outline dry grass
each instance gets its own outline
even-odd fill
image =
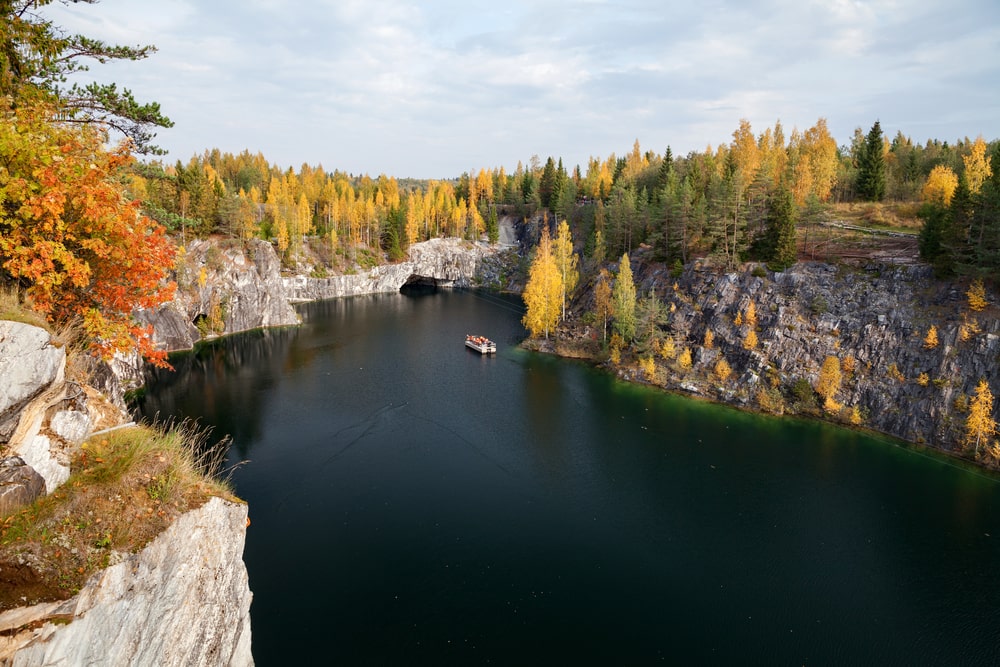
[[[922,225],[922,221],[916,216],[920,205],[915,202],[895,202],[873,203],[856,202],[848,203],[831,204],[829,215],[831,219],[840,221],[850,224],[874,229],[889,230],[904,232],[918,232]]]
[[[0,609],[71,597],[77,592],[90,575],[114,562],[117,554],[137,552],[181,514],[204,503],[211,496],[233,497],[228,485],[215,479],[224,460],[226,446],[206,447],[206,434],[186,424],[168,430],[154,427],[131,427],[88,440],[72,463],[72,476],[64,486],[25,509],[0,520]]]
[[[0,288],[0,320],[7,320],[36,326],[51,332],[51,327],[44,316],[30,308],[30,306],[22,302],[21,293],[13,287],[5,286]]]

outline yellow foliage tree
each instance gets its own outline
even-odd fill
[[[965,170],[965,177],[971,194],[978,194],[986,180],[992,176],[991,160],[986,156],[987,146],[981,134],[974,143],[968,155],[962,156]]]
[[[948,207],[958,186],[958,178],[949,166],[939,165],[934,167],[928,176],[921,192],[923,201]]]
[[[756,348],[758,344],[758,338],[754,329],[753,328],[749,328],[745,337],[743,341],[743,348],[747,350],[752,350]]]
[[[831,355],[826,357],[821,368],[815,387],[816,392],[827,402],[832,400],[837,391],[839,391],[842,379],[840,360],[836,357]]]
[[[660,349],[660,355],[666,360],[672,360],[676,355],[676,348],[673,339],[668,337],[662,343]]]
[[[978,312],[984,310],[987,304],[986,294],[984,285],[982,279],[977,279],[972,282],[969,289],[966,293],[968,300],[968,304],[971,310]]]
[[[529,270],[529,276],[522,296],[527,309],[522,322],[533,337],[543,333],[546,339],[559,320],[562,295],[562,279],[552,251],[552,246],[547,227],[543,227],[542,236],[533,261]]]
[[[711,329],[706,328],[703,341],[703,347],[706,349],[712,349],[714,342],[714,335]]]
[[[967,447],[974,447],[977,455],[981,444],[989,445],[989,439],[997,433],[997,422],[992,418],[993,406],[993,396],[987,382],[983,377],[977,386],[976,393],[969,406],[969,414],[966,420],[964,443]]]
[[[651,355],[646,357],[640,358],[639,363],[641,369],[646,379],[650,380],[654,379],[656,366],[654,357]]]
[[[725,359],[720,357],[714,368],[714,372],[721,382],[726,382],[732,374],[732,370],[731,367]]]
[[[756,327],[758,322],[756,312],[756,307],[754,301],[750,300],[748,304],[746,309],[745,320],[746,324],[751,327]]]
[[[692,367],[692,358],[690,348],[685,348],[681,353],[678,358],[678,364],[681,369],[686,371]]]
[[[597,281],[594,287],[595,311],[596,315],[602,321],[603,335],[602,340],[607,341],[607,324],[608,320],[614,313],[613,309],[612,290],[610,283],[610,275],[607,270],[602,268]]]
[[[937,329],[936,325],[931,325],[924,339],[923,340],[925,349],[933,349],[937,347],[939,343]]]
[[[561,317],[565,320],[566,312],[566,301],[568,296],[572,294],[579,280],[579,273],[577,269],[578,257],[574,251],[572,236],[567,221],[563,220],[558,227],[556,238],[553,242],[553,252],[557,267],[561,275],[562,289]]]

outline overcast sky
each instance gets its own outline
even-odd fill
[[[877,118],[890,138],[899,130],[914,139],[1000,138],[1000,0],[543,0],[488,2],[477,0],[312,0],[292,3],[275,0],[103,0],[97,5],[52,3],[43,13],[65,29],[119,44],[155,44],[160,51],[144,62],[92,66],[90,80],[113,81],[132,90],[140,101],[158,101],[176,126],[159,132],[157,140],[173,162],[214,147],[233,153],[248,149],[283,167],[308,164],[360,174],[443,178],[502,165],[509,170],[532,155],[562,157],[567,167],[629,151],[637,138],[644,150],[681,154],[730,141],[741,117],[749,120],[757,134],[780,119],[788,136],[793,126],[804,130],[824,116],[839,145],[847,144],[856,126],[868,130]]]

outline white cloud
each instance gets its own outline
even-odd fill
[[[156,99],[177,124],[159,135],[175,160],[212,148],[259,151],[278,164],[318,163],[355,172],[441,177],[500,163],[510,168],[534,154],[562,156],[567,165],[586,164],[586,157],[630,150],[633,139],[660,152],[670,143],[679,154],[728,140],[741,117],[749,118],[758,132],[780,117],[787,128],[811,126],[822,115],[842,144],[856,125],[868,127],[875,118],[909,124],[885,130],[950,140],[963,135],[1000,137],[1000,64],[1000,6],[992,0],[959,0],[946,7],[933,0],[890,2],[847,0],[664,3],[660,0],[545,0],[408,2],[404,0],[327,0],[290,6],[276,0],[135,3],[128,0],[104,0],[98,5],[52,4],[45,9],[58,25],[121,44],[155,43],[160,51],[145,62],[93,68],[92,74],[133,89],[139,99]]]

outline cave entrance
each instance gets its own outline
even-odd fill
[[[421,294],[435,292],[438,287],[438,281],[434,278],[412,274],[400,288],[400,292],[404,294]]]

